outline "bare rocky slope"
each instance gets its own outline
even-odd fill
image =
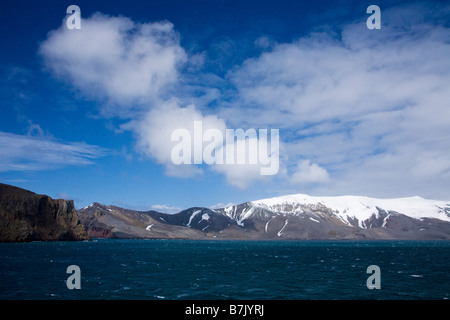
[[[45,195],[41,195],[16,187],[0,183],[0,241],[7,242],[41,241],[58,240],[85,240],[89,239],[86,231],[84,227],[80,222],[72,200],[53,199]]]

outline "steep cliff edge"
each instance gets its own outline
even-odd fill
[[[0,183],[0,242],[10,242],[62,240],[87,240],[88,236],[84,227],[79,221],[77,213],[72,200],[53,199],[45,195],[39,195],[29,191],[16,187]]]

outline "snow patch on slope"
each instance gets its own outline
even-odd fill
[[[320,221],[311,217],[309,217],[309,219],[317,223],[320,223]]]
[[[193,219],[197,214],[201,212],[201,210],[195,210],[191,215],[188,222],[187,227],[191,227],[191,223]]]
[[[281,228],[277,234],[278,238],[279,237],[282,235],[283,231],[288,223],[288,219],[286,219],[284,224],[282,228]]]

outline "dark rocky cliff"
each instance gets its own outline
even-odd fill
[[[39,195],[29,191],[16,187],[0,183],[0,241],[5,242],[41,241],[58,240],[87,240],[88,236],[84,227],[79,221],[77,213],[72,200],[53,199],[45,195]]]

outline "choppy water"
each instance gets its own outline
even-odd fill
[[[446,241],[288,241],[198,241],[176,240],[95,240],[87,242],[44,242],[0,244],[0,299],[257,299],[449,299],[450,242]],[[379,265],[381,273],[381,289],[369,290],[365,284],[369,275],[365,272],[369,265]],[[77,265],[80,269],[81,289],[69,290],[65,283],[70,275],[65,272],[69,265]]]

